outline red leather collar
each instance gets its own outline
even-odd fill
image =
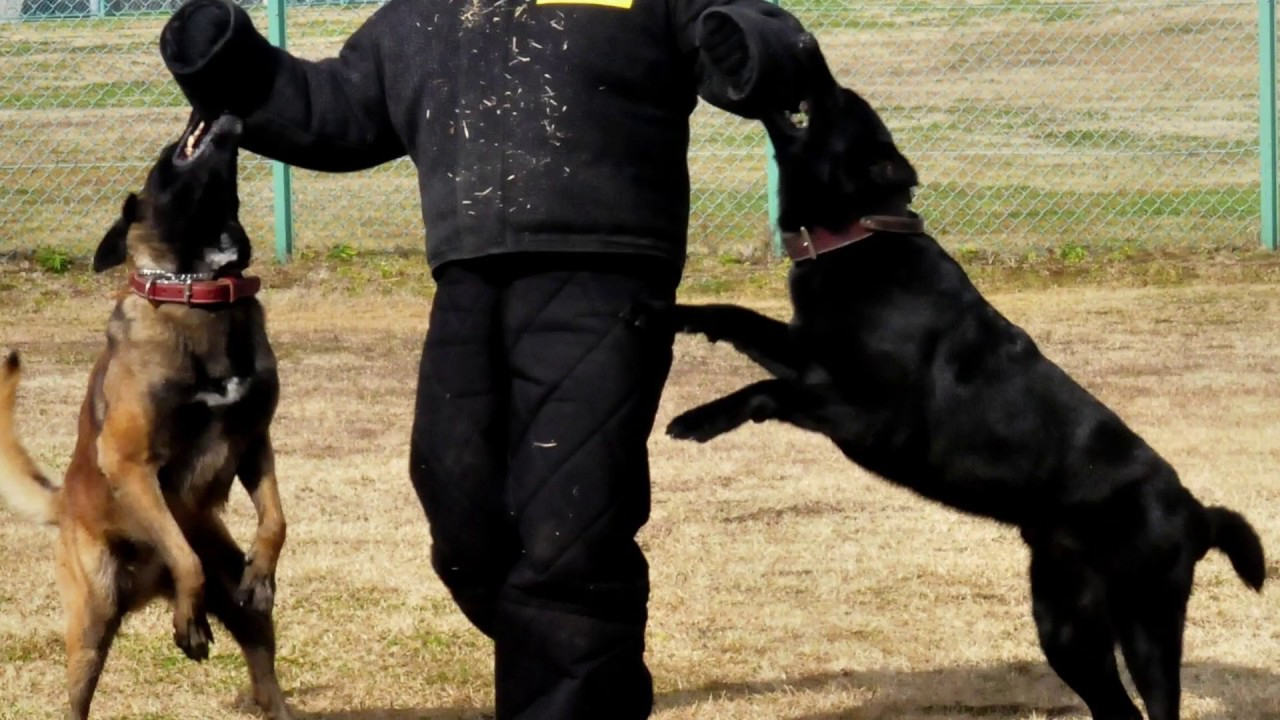
[[[814,259],[819,255],[855,243],[878,232],[890,232],[908,234],[920,233],[924,231],[924,221],[918,217],[907,217],[872,215],[862,217],[843,232],[836,233],[820,228],[811,231],[804,227],[799,232],[784,233],[782,239],[783,245],[791,259],[797,262]]]
[[[253,297],[261,288],[261,278],[236,276],[207,280],[194,280],[163,276],[154,277],[142,276],[135,272],[129,275],[129,287],[133,293],[153,303],[175,303],[191,306],[229,304],[243,298]]]

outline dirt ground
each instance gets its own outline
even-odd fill
[[[653,578],[648,659],[655,677],[659,720],[898,718],[905,720],[1085,718],[1084,708],[1049,671],[1036,645],[1025,578],[1027,555],[1014,531],[934,505],[853,468],[825,439],[775,424],[744,428],[705,446],[677,443],[656,432],[651,441],[654,484],[653,518],[642,534]],[[492,712],[490,646],[455,610],[428,565],[428,529],[407,480],[407,445],[417,361],[429,301],[405,294],[321,294],[301,284],[265,293],[270,331],[282,363],[283,397],[274,434],[290,532],[280,572],[277,612],[282,680],[300,717],[363,720],[483,718]],[[1280,553],[1280,411],[1280,295],[1271,284],[1150,289],[1054,289],[994,294],[993,302],[1172,461],[1199,498],[1245,511],[1272,553]],[[1257,597],[1236,579],[1222,555],[1212,554],[1200,566],[1186,637],[1184,717],[1194,720],[1280,719],[1280,604],[1274,587]],[[12,285],[0,291],[0,345],[20,348],[29,364],[20,403],[21,425],[42,466],[59,475],[72,446],[75,414],[111,303],[100,289],[34,298]],[[53,582],[52,533],[0,513],[0,719],[61,718],[64,699],[59,605]],[[96,697],[96,717],[134,720],[242,718],[234,701],[246,678],[241,659],[220,627],[210,662],[192,664],[172,645],[166,608],[155,606],[125,624]],[[682,338],[658,428],[676,413],[757,376],[757,371],[726,348]],[[250,502],[237,490],[229,510],[236,535],[247,539],[252,521]],[[767,313],[784,315],[784,305],[757,302]]]

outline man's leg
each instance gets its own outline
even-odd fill
[[[647,444],[672,358],[672,333],[637,328],[626,318],[630,305],[644,297],[673,300],[675,268],[642,258],[589,258],[533,261],[553,270],[531,267],[511,284],[503,300],[503,324],[512,381],[508,503],[516,521],[523,551],[499,599],[496,645],[497,716],[499,720],[638,719],[648,717],[652,706],[652,680],[644,661],[649,567],[634,537],[649,517],[650,495]]]
[[[431,526],[433,566],[464,614],[484,633],[492,637],[497,596],[519,552],[518,540],[503,504],[506,468],[508,382],[502,352],[499,309],[500,286],[485,263],[454,263],[440,270],[421,364],[410,458],[410,477]]]

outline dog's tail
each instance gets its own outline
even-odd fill
[[[0,500],[14,512],[31,521],[43,524],[56,524],[60,503],[58,490],[36,466],[19,440],[15,427],[14,414],[17,391],[21,373],[21,363],[17,352],[10,352],[0,362]]]
[[[1254,529],[1242,515],[1232,510],[1218,506],[1206,507],[1210,528],[1210,545],[1226,554],[1236,572],[1245,584],[1256,591],[1261,591],[1266,577],[1266,571],[1264,551],[1260,540]]]

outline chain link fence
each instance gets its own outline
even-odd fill
[[[1259,238],[1257,9],[1251,0],[972,1],[960,0],[782,0],[818,37],[839,78],[876,105],[923,179],[916,205],[943,243],[959,253],[1009,254],[1122,252],[1152,248],[1253,248]],[[0,0],[0,252],[55,246],[81,255],[93,247],[160,147],[182,130],[186,106],[160,62],[156,44],[160,28],[177,3],[166,0]],[[765,136],[758,126],[701,104],[695,112],[690,161],[694,188],[690,253],[740,257],[769,251]],[[402,159],[370,171],[343,175],[294,170],[294,212],[297,248],[318,253],[342,244],[360,250],[421,251],[423,233],[413,165]],[[289,3],[288,48],[303,58],[331,57],[376,4]],[[264,255],[270,252],[273,225],[269,163],[247,154],[242,162],[242,217]],[[267,30],[265,7],[246,3],[260,31]]]

